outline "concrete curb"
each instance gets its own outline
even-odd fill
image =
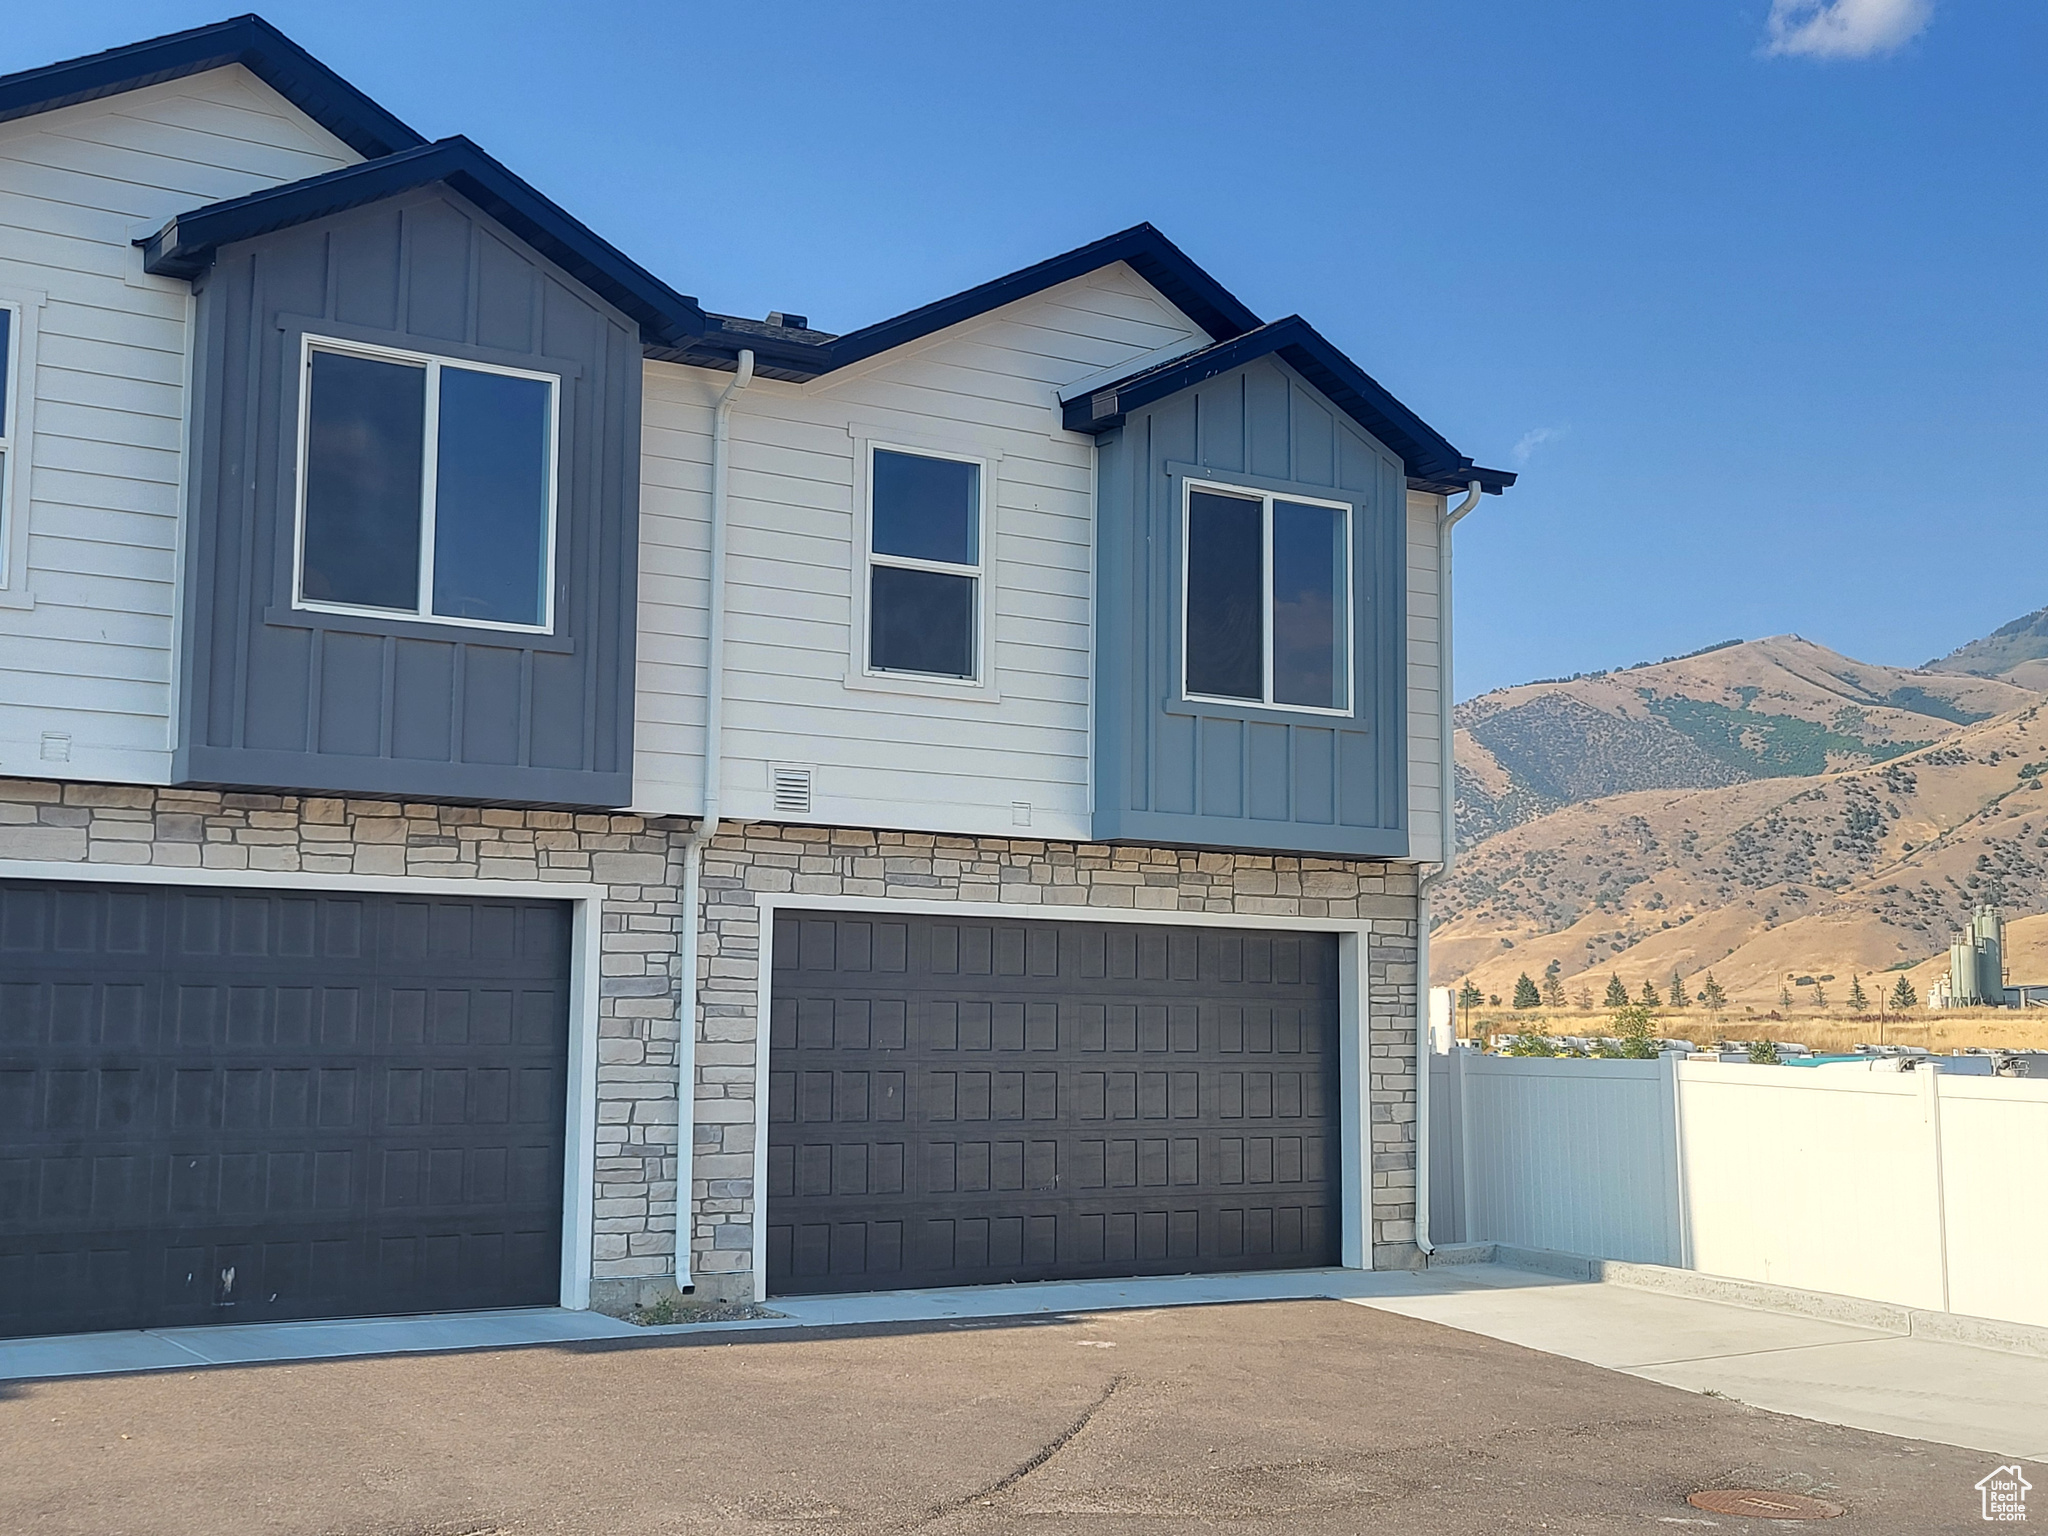
[[[1465,1244],[1431,1255],[1431,1267],[1491,1262],[1530,1272],[1672,1294],[1763,1311],[1814,1318],[1899,1335],[2048,1358],[2048,1327],[1922,1309],[1891,1303],[1768,1284],[1645,1263],[1612,1260],[1505,1244]]]

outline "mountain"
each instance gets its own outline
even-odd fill
[[[1946,739],[1957,729],[2039,703],[2039,693],[2014,681],[1957,671],[1910,670],[1863,664],[1794,635],[1718,645],[1694,654],[1610,672],[1532,683],[1487,694],[1458,706],[1454,716],[1460,834],[1467,845],[1576,804],[1630,792],[1721,789],[1766,780],[1809,779],[1895,760]]]
[[[1806,975],[1842,1003],[1852,975],[1911,968],[1922,993],[1951,931],[1978,902],[1998,904],[2013,918],[2048,907],[2048,733],[2038,694],[2020,706],[1959,726],[1918,708],[1866,705],[1854,732],[1830,720],[1827,735],[1860,744],[1843,747],[1783,723],[1759,727],[1758,761],[1782,761],[1793,747],[1840,756],[1819,770],[1710,785],[1643,788],[1559,808],[1488,837],[1463,858],[1438,891],[1431,980],[1445,986],[1469,974],[1485,992],[1509,995],[1520,972],[1539,978],[1555,958],[1573,996],[1584,985],[1598,998],[1613,973],[1637,993],[1646,977],[1664,987],[1675,968],[1697,983],[1710,967],[1738,1005],[1776,1008],[1781,985]],[[1724,709],[1784,721],[1811,721],[1826,680],[1868,696],[1895,677],[1960,714],[2023,690],[1991,681],[1983,691],[1943,692],[1929,676],[1864,667],[1802,642],[1768,641],[1717,662],[1730,678],[1781,666],[1788,697],[1761,692]],[[1625,714],[1612,686],[1606,712],[1580,692],[1581,717],[1668,723],[1657,707],[1685,695],[1648,691],[1638,715]],[[1676,682],[1678,673],[1647,667],[1621,676],[1630,689],[1649,672]],[[1691,662],[1694,688],[1705,693],[1704,657]],[[1939,736],[1924,746],[1899,739],[1906,730]],[[1700,750],[1723,770],[1741,764]]]
[[[1943,657],[1927,663],[1926,670],[1941,673],[2002,678],[2048,691],[2048,607],[2015,619],[1989,635],[1965,644]]]

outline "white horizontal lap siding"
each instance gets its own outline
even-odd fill
[[[1440,638],[1437,550],[1437,526],[1444,498],[1412,491],[1407,497],[1407,701],[1409,736],[1409,790],[1410,848],[1418,858],[1434,859],[1441,842],[1441,795]]]
[[[189,286],[143,275],[133,239],[179,212],[354,163],[359,157],[237,65],[0,126],[0,295],[40,297],[36,347],[18,376],[34,427],[16,471],[14,515],[28,519],[27,563],[0,595],[0,773],[158,783],[169,775]],[[44,758],[45,735],[69,739],[68,762]]]
[[[1121,265],[1073,281],[803,387],[757,379],[735,406],[731,430],[725,807],[734,816],[774,820],[766,765],[787,762],[814,768],[813,821],[949,833],[1082,839],[1087,837],[1094,472],[1093,440],[1060,428],[1057,398],[1081,381],[1204,341],[1197,326]],[[854,452],[862,438],[994,458],[992,660],[999,700],[848,687],[856,581],[862,579]],[[646,371],[636,781],[638,807],[651,813],[688,814],[701,807],[708,490],[712,403],[730,375],[652,363]],[[1031,806],[1028,830],[1015,824],[1014,803]]]

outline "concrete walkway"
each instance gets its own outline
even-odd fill
[[[1565,1279],[1493,1263],[1428,1271],[1409,1295],[1351,1296],[1358,1304],[1436,1323],[1698,1392],[1712,1392],[1750,1405],[1797,1417],[2035,1460],[2048,1459],[2048,1357],[1905,1336],[1877,1329],[1613,1284]]]
[[[1468,1264],[1416,1272],[1313,1271],[1041,1284],[776,1299],[773,1318],[645,1329],[593,1313],[551,1309],[145,1331],[0,1341],[0,1382],[302,1360],[455,1352],[663,1335],[933,1323],[956,1329],[980,1319],[1100,1314],[1135,1309],[1323,1298],[1342,1300],[1798,1417],[2029,1459],[2048,1459],[2048,1357],[1911,1337],[1883,1329],[1608,1283],[1570,1279],[1494,1264]]]

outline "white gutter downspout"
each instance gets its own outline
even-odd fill
[[[1434,887],[1449,873],[1456,853],[1455,806],[1455,774],[1452,707],[1452,532],[1454,525],[1478,505],[1483,490],[1479,481],[1470,481],[1465,499],[1439,519],[1437,531],[1438,666],[1440,771],[1440,850],[1437,868],[1418,882],[1416,986],[1416,1101],[1415,1242],[1425,1258],[1435,1251],[1430,1232],[1430,978],[1429,951],[1431,918],[1430,899]]]
[[[711,454],[704,748],[704,788],[702,816],[684,844],[677,1067],[676,1245],[675,1282],[678,1292],[689,1293],[694,1285],[690,1265],[694,1127],[695,1051],[699,1010],[699,960],[701,944],[701,878],[704,848],[719,831],[722,792],[723,664],[726,621],[726,581],[729,417],[736,397],[753,379],[755,355],[750,348],[738,353],[736,374],[715,403]]]

